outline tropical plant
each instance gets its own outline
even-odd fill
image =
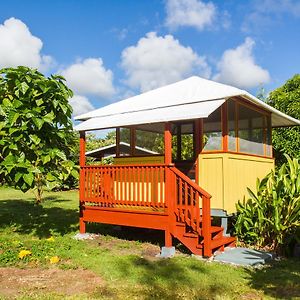
[[[257,180],[257,189],[256,193],[248,189],[250,197],[247,201],[238,202],[237,207],[237,217],[235,225],[235,231],[239,239],[247,244],[253,245],[259,248],[266,248],[280,253],[284,248],[284,244],[288,242],[292,237],[296,238],[297,230],[299,233],[300,223],[300,161],[294,157],[293,161],[287,154],[286,156],[287,162],[282,165],[280,169],[273,171],[261,180]]]
[[[297,119],[300,119],[300,74],[297,74],[290,79],[282,86],[276,89],[270,93],[266,100],[268,104],[285,113]],[[279,166],[286,161],[284,154],[285,153],[292,157],[300,158],[300,126],[295,126],[293,127],[281,128],[277,128],[273,129],[272,134],[272,142],[276,161],[276,165]]]
[[[30,189],[34,189],[37,203],[41,202],[44,188],[52,189],[71,176],[78,177],[74,162],[67,158],[75,151],[71,136],[72,128],[71,114],[72,109],[67,100],[72,96],[72,91],[65,85],[63,76],[53,75],[47,78],[36,70],[25,67],[16,68],[7,68],[0,70],[0,177],[10,185],[20,189],[24,192]]]

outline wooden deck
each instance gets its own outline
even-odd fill
[[[212,255],[212,250],[223,249],[225,245],[234,245],[234,238],[223,237],[223,227],[211,227],[210,202],[210,195],[172,165],[159,164],[153,165],[140,165],[87,166],[82,166],[80,173],[80,231],[85,233],[85,222],[93,222],[165,230],[165,243],[167,247],[172,246],[172,237],[176,238],[195,254],[203,255],[208,257]]]

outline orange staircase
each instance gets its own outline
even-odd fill
[[[235,237],[228,237],[223,235],[224,228],[220,226],[211,226],[210,203],[211,196],[175,167],[171,168],[172,174],[169,174],[170,178],[168,179],[175,190],[175,192],[170,194],[175,195],[175,201],[171,201],[170,216],[175,219],[171,222],[173,225],[170,233],[184,245],[194,254],[209,257],[216,251],[224,251],[224,247],[235,247]]]

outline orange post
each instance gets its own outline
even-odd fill
[[[120,157],[120,128],[116,128],[116,157]]]
[[[228,106],[226,101],[222,106],[221,116],[222,122],[222,147],[224,152],[227,152],[228,150]]]
[[[195,121],[194,130],[195,128],[194,133],[195,153],[195,163],[196,161],[195,170],[195,181],[198,185],[199,183],[199,156],[202,150],[203,131],[202,120],[203,119],[198,119]]]
[[[164,137],[165,155],[165,164],[169,165],[170,164],[172,163],[172,137],[171,128],[171,124],[170,122],[166,122],[165,125]]]
[[[80,163],[80,167],[85,166],[85,156],[86,140],[85,133],[86,132],[82,131],[80,133],[80,157],[79,161]]]
[[[207,197],[203,195],[202,198],[202,233],[204,240],[204,250],[203,254],[205,257],[209,257],[212,255],[211,240],[211,221],[210,202],[210,198]]]
[[[171,173],[170,167],[166,167],[165,172],[165,198],[168,215],[168,222],[167,226],[165,230],[165,247],[172,247],[172,236],[171,231],[172,233],[172,228],[175,227],[175,215],[174,211],[175,191],[175,176],[174,178],[172,171]]]
[[[85,167],[85,151],[86,141],[85,132],[81,130],[80,135],[80,155],[79,159],[80,169],[80,178],[79,187],[80,215],[80,233],[85,233],[86,229],[85,227],[85,223],[83,217],[84,204],[85,192],[85,169],[82,167]]]

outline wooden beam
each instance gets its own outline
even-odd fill
[[[116,128],[116,157],[120,157],[120,128]]]
[[[80,167],[85,166],[85,161],[86,161],[85,157],[86,147],[86,138],[85,133],[84,131],[80,131],[80,156],[79,161]]]
[[[165,156],[165,164],[171,164],[172,162],[172,137],[171,128],[171,124],[170,122],[166,122],[165,124],[164,137],[164,144],[165,150],[164,148]]]
[[[85,223],[83,219],[83,206],[84,200],[85,194],[84,196],[85,186],[85,170],[82,168],[85,166],[86,160],[85,156],[86,148],[86,136],[84,131],[80,131],[80,139],[79,148],[80,153],[79,160],[80,168],[79,187],[79,196],[80,206],[79,204],[80,210],[80,219],[79,223],[80,229],[80,233],[85,233],[86,228],[85,227]]]
[[[135,156],[135,152],[136,140],[136,134],[135,134],[136,132],[134,127],[130,127],[130,154],[131,156]]]
[[[194,142],[195,148],[194,147],[195,158],[195,180],[198,185],[199,183],[199,156],[201,152],[202,148],[203,140],[203,120],[201,119],[197,119],[196,121],[195,119],[194,130]]]
[[[222,149],[224,152],[228,152],[228,103],[226,102],[222,105],[221,110],[222,130]]]
[[[182,148],[182,143],[181,134],[182,134],[181,130],[181,126],[183,125],[180,124],[176,124],[177,130],[177,148],[176,159],[179,161],[181,161],[182,154],[181,156]]]

